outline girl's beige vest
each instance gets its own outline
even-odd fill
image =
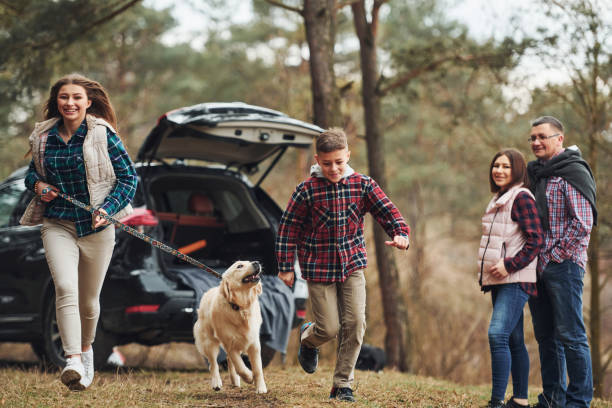
[[[86,119],[88,131],[83,144],[83,158],[85,165],[87,183],[90,201],[94,208],[100,207],[115,185],[116,177],[108,152],[107,128],[115,133],[114,129],[104,120],[91,115],[86,115]],[[29,139],[33,160],[37,173],[45,181],[46,175],[44,164],[44,153],[47,137],[49,132],[60,118],[53,118],[43,122],[37,123]],[[37,225],[42,223],[45,203],[40,200],[39,196],[35,196],[29,204],[20,221],[21,225]],[[120,219],[132,213],[132,208],[130,204],[113,215],[115,219]]]
[[[527,189],[522,187],[522,183],[513,187],[497,199],[497,195],[490,201],[482,218],[482,237],[480,243],[478,268],[481,274],[482,286],[521,282],[536,282],[536,273],[537,257],[528,266],[523,269],[510,274],[502,279],[498,279],[488,273],[489,269],[501,259],[508,257],[514,257],[524,246],[526,239],[517,223],[511,219],[512,206],[517,195],[521,192],[527,192],[533,199],[533,194]]]

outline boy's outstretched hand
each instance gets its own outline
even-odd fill
[[[288,287],[292,287],[294,282],[295,273],[293,272],[280,272],[279,271],[278,276]]]
[[[409,245],[409,239],[405,237],[400,235],[396,235],[395,237],[394,235],[393,241],[385,241],[386,245],[395,247],[399,249],[408,249]]]

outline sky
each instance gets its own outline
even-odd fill
[[[486,38],[491,36],[502,37],[507,31],[503,28],[509,26],[509,16],[521,8],[529,4],[530,0],[514,0],[510,1],[500,0],[445,0],[448,5],[446,10],[449,16],[467,25],[471,34],[477,38]],[[172,7],[172,14],[176,17],[180,24],[172,35],[184,38],[201,29],[201,18],[193,18],[195,4],[202,4],[195,1],[153,0],[145,0],[145,4],[159,9]],[[249,2],[242,0],[226,0],[225,4],[232,10],[230,17],[235,23],[248,21],[252,15]],[[201,5],[202,9],[195,11],[204,14],[215,14],[215,10]]]
[[[534,2],[530,0],[440,0],[445,2],[448,16],[466,25],[472,37],[483,41],[492,37],[498,40],[512,34],[511,17],[519,18],[521,29],[534,30],[546,22],[542,15],[526,11]],[[202,20],[219,27],[230,20],[235,23],[248,22],[252,15],[249,2],[242,0],[224,0],[224,9],[205,8],[200,1],[145,0],[145,4],[157,8],[171,7],[172,13],[180,23],[176,29],[166,36],[167,43],[184,41],[195,37],[192,33],[198,33],[200,43],[192,42],[193,47],[202,47]],[[517,104],[516,109],[520,111],[529,104],[529,91],[548,83],[568,82],[568,73],[560,69],[545,69],[535,57],[527,57],[513,73],[513,77],[520,83],[519,87],[508,86],[505,91],[509,99],[514,99]],[[195,5],[203,8],[194,12],[201,13],[197,18],[193,18]],[[611,0],[594,0],[595,3],[605,4]],[[606,18],[612,22],[612,6]],[[216,20],[208,17],[217,16]]]

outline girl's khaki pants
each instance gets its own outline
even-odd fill
[[[81,237],[77,236],[74,223],[70,221],[44,218],[41,233],[49,268],[55,285],[56,303],[56,317],[64,351],[67,356],[81,353],[82,347],[93,343],[99,315],[99,297],[105,276],[114,248],[115,231],[112,225],[99,232]]]

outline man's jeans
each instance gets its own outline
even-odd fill
[[[524,399],[528,398],[529,356],[524,342],[523,331],[523,308],[529,297],[527,293],[521,288],[519,283],[512,283],[492,286],[492,293],[493,311],[488,331],[488,335],[491,353],[492,375],[492,388],[491,399],[504,400],[510,372],[512,373],[513,387],[513,397]]]
[[[552,262],[547,265],[540,276],[537,285],[538,297],[529,299],[535,335],[539,347],[543,392],[538,398],[540,403],[547,407],[573,408],[578,407],[589,407],[593,392],[592,370],[590,352],[582,314],[582,300],[584,269],[569,260],[559,264]],[[566,372],[569,379],[569,385],[566,385]]]

